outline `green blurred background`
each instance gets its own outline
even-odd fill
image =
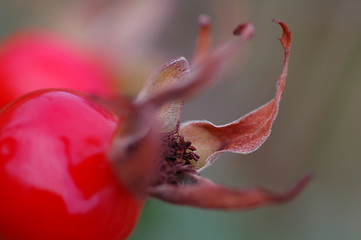
[[[199,1],[183,0],[172,0],[124,1],[120,4],[109,0],[112,10],[94,0],[88,1],[2,0],[0,4],[0,38],[22,28],[32,27],[53,29],[78,41],[86,42],[85,46],[102,46],[96,38],[97,31],[104,30],[107,20],[113,28],[106,29],[104,38],[119,34],[119,41],[113,43],[123,54],[113,51],[111,57],[113,65],[122,64],[125,73],[121,79],[124,93],[135,94],[153,68],[172,58],[182,55],[191,59],[197,28],[197,16],[202,13],[211,16],[213,21],[213,44],[217,45],[231,38],[231,32],[238,23],[250,20],[255,24],[256,32],[253,40],[245,45],[226,65],[221,77],[224,81],[197,98],[186,102],[184,109],[183,120],[207,119],[217,124],[223,124],[234,120],[270,100],[274,94],[276,81],[282,68],[283,52],[278,39],[281,35],[280,27],[271,21],[274,17],[286,22],[292,31],[293,41],[288,79],[279,114],[270,137],[258,151],[248,155],[226,154],[201,174],[217,182],[233,187],[258,185],[276,191],[285,190],[303,174],[311,171],[315,173],[315,178],[305,190],[291,202],[277,206],[265,207],[254,210],[234,212],[211,211],[171,205],[151,199],[147,202],[138,225],[130,238],[131,240],[150,239],[164,240],[193,239],[217,240],[222,239],[293,240],[318,240],[361,239],[361,108],[361,0],[316,0],[312,1],[280,0],[233,0],[203,0]],[[136,23],[117,16],[114,6],[121,6],[126,3],[127,18],[137,19]]]

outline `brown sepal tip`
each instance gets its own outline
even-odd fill
[[[291,32],[286,24],[281,21],[277,19],[273,19],[273,22],[278,23],[282,28],[283,32],[282,36],[279,40],[281,41],[281,43],[285,49],[285,51],[289,51],[289,50],[291,43]]]
[[[247,27],[250,27],[248,26],[252,23],[249,22],[245,22],[247,23],[239,24],[233,31],[233,35],[237,36],[241,36],[244,32]]]
[[[211,23],[211,21],[210,17],[209,17],[206,15],[203,14],[198,17],[198,22],[201,27],[208,27]]]

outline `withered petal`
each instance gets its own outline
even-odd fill
[[[287,74],[289,54],[291,39],[290,32],[285,24],[277,20],[275,21],[281,25],[284,34],[280,40],[284,49],[284,64],[282,72],[277,83],[275,98],[263,106],[253,111],[233,122],[222,126],[216,126],[209,122],[205,121],[195,121],[186,123],[181,126],[179,132],[188,141],[192,142],[192,145],[196,147],[196,153],[201,157],[198,161],[193,163],[195,169],[200,171],[210,165],[220,153],[227,152],[241,153],[245,154],[256,150],[268,137],[270,133],[272,125],[277,115],[280,101],[284,88]]]
[[[136,101],[141,101],[165,88],[182,80],[185,81],[189,76],[189,65],[187,61],[184,57],[179,57],[179,58],[172,60],[168,63],[165,64],[155,71],[146,82],[139,94]],[[169,102],[164,102],[162,107],[156,115],[160,116],[160,120],[162,124],[162,131],[166,132],[170,132],[175,130],[179,125],[183,103],[183,99],[179,99]]]
[[[283,193],[276,193],[256,187],[245,189],[230,189],[216,184],[206,179],[196,175],[192,176],[193,180],[190,183],[178,186],[165,184],[150,188],[148,190],[149,195],[160,200],[171,203],[176,204],[210,209],[229,210],[240,210],[249,209],[261,206],[283,203],[290,200],[298,194],[308,183],[312,178],[312,174],[308,174],[302,178],[292,187],[287,191]]]

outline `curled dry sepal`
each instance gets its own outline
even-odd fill
[[[135,101],[129,103],[122,115],[125,123],[118,129],[109,154],[114,164],[116,172],[123,181],[140,197],[150,196],[167,202],[198,207],[216,209],[247,209],[263,205],[275,204],[290,200],[300,192],[312,178],[310,174],[303,177],[289,190],[283,193],[275,193],[257,187],[245,189],[230,189],[216,184],[200,176],[199,172],[209,166],[221,153],[230,152],[246,154],[256,150],[268,137],[279,109],[279,105],[284,89],[287,72],[291,41],[291,34],[287,26],[279,20],[273,20],[282,27],[283,34],[280,40],[284,50],[284,63],[282,72],[277,82],[275,97],[266,104],[229,124],[217,126],[207,121],[193,121],[180,124],[180,117],[184,99],[195,96],[215,82],[218,73],[222,65],[234,51],[253,36],[254,29],[251,23],[240,24],[234,31],[236,38],[213,51],[209,51],[210,39],[210,20],[203,15],[199,21],[199,32],[193,60],[191,67],[185,58],[181,57],[161,66],[147,81]]]

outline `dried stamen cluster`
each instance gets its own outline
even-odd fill
[[[195,152],[196,148],[189,141],[185,141],[184,137],[175,132],[170,132],[172,133],[163,134],[162,139],[162,149],[161,158],[159,161],[159,166],[157,170],[156,178],[153,182],[153,185],[157,185],[166,183],[171,184],[177,185],[183,177],[185,173],[190,173],[197,174],[193,167],[192,161],[198,161],[199,157]]]

